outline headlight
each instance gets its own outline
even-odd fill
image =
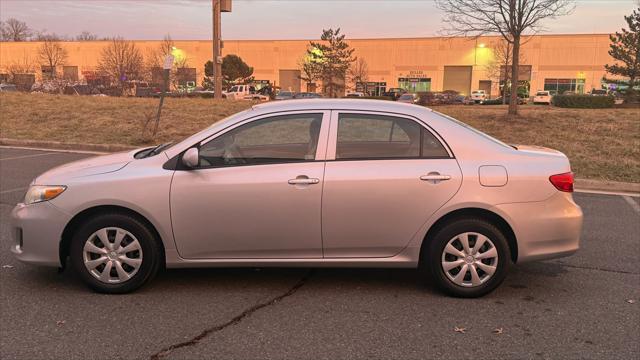
[[[24,203],[28,205],[29,204],[45,201],[52,200],[66,190],[66,186],[49,186],[33,185],[29,187],[29,188],[26,194],[25,193]]]

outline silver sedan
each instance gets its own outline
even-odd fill
[[[567,157],[558,151],[540,147],[508,145],[447,116],[423,107],[384,101],[319,99],[261,104],[234,115],[178,143],[91,158],[60,166],[35,178],[23,200],[12,212],[15,256],[26,263],[63,268],[69,264],[91,288],[101,292],[120,293],[132,291],[151,279],[160,268],[293,266],[300,267],[391,267],[418,268],[442,290],[455,296],[478,297],[495,289],[504,279],[511,264],[571,255],[578,250],[583,214],[572,198],[573,178]]]

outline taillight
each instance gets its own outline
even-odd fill
[[[560,191],[567,192],[573,192],[574,177],[572,171],[567,173],[557,174],[549,177],[550,182]]]

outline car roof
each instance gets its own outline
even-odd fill
[[[266,113],[271,112],[305,110],[358,110],[362,111],[366,110],[388,112],[393,112],[410,114],[415,113],[417,109],[424,111],[431,111],[431,108],[419,107],[412,105],[383,100],[348,98],[336,99],[327,99],[321,98],[319,99],[277,102],[271,102],[254,105],[252,109],[258,112],[262,112]]]

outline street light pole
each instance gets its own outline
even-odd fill
[[[214,98],[218,99],[222,99],[222,88],[221,65],[221,0],[212,0],[212,4],[213,46],[213,57],[212,61],[213,65],[214,89]]]

